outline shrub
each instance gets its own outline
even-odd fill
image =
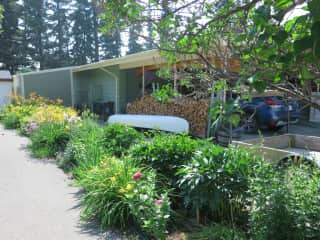
[[[178,182],[184,199],[185,206],[194,210],[197,214],[198,221],[201,221],[200,217],[207,217],[221,221],[226,220],[228,221],[242,223],[246,220],[246,213],[244,209],[247,197],[246,192],[248,188],[248,178],[254,173],[254,169],[258,166],[260,161],[252,156],[244,149],[234,147],[230,147],[226,149],[218,146],[210,146],[203,149],[195,154],[191,162],[182,167],[178,172],[179,180]]]
[[[111,226],[115,226],[123,228],[130,226],[133,224],[139,226],[149,234],[157,239],[163,239],[166,231],[167,220],[170,215],[169,201],[166,193],[158,196],[155,190],[155,174],[149,171],[138,168],[132,161],[128,160],[121,161],[115,158],[109,157],[93,168],[80,178],[79,184],[85,189],[85,193],[82,199],[83,206],[82,215],[83,219],[87,221],[98,221],[102,227]]]
[[[79,120],[79,118],[77,118],[77,112],[71,108],[67,108],[63,106],[59,105],[41,105],[36,107],[35,106],[34,110],[30,116],[25,116],[22,120],[20,125],[21,125],[20,129],[22,133],[26,135],[30,135],[32,131],[38,127],[41,123],[48,122],[62,123],[65,121],[67,121],[71,123],[75,122]]]
[[[192,233],[187,235],[186,240],[202,240],[206,239],[207,240],[245,240],[247,239],[245,233],[242,231],[233,227],[221,225],[219,224],[213,224],[215,225],[208,226],[203,229],[199,232]]]
[[[59,152],[63,151],[69,139],[69,134],[70,128],[68,124],[64,123],[53,123],[47,122],[40,125],[36,130],[31,133],[30,137],[31,141],[30,148],[34,157],[42,158],[45,157],[54,157]]]
[[[294,239],[320,239],[320,208],[319,204],[320,196],[319,188],[320,184],[320,170],[306,165],[292,165],[285,169],[280,169],[271,165],[257,169],[257,175],[250,180],[249,193],[251,194],[252,202],[250,213],[250,221],[251,231],[253,239]]]
[[[152,93],[152,97],[156,99],[159,102],[163,104],[166,104],[168,101],[170,97],[174,97],[179,96],[179,93],[173,89],[171,85],[169,84],[162,86],[161,89],[157,90]]]
[[[1,110],[0,116],[1,114],[1,119],[5,127],[11,129],[18,129],[22,125],[23,121],[26,117],[30,117],[36,108],[35,106],[29,105],[8,105],[1,109]]]
[[[152,140],[148,141],[144,141],[130,149],[130,156],[135,159],[139,162],[146,165],[151,167],[156,170],[158,174],[167,177],[166,181],[171,185],[175,185],[176,177],[176,172],[182,165],[187,163],[191,160],[192,156],[202,144],[207,144],[207,142],[192,139],[188,136],[184,135],[160,134],[156,134]]]
[[[143,137],[143,134],[140,133],[133,128],[130,127],[126,125],[118,124],[113,124],[105,127],[104,130],[102,142],[103,147],[107,150],[105,151],[110,154],[115,156],[120,157],[126,154],[131,146],[135,144],[140,141]]]
[[[85,170],[97,164],[102,158],[104,154],[104,150],[101,144],[103,133],[103,128],[94,121],[90,119],[86,119],[78,122],[72,126],[71,131],[71,135],[70,140],[67,145],[63,157],[59,157],[58,165],[64,169],[69,170],[75,167],[81,167],[75,171]],[[76,176],[78,174],[75,172]]]

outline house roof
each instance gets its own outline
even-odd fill
[[[88,64],[76,67],[73,68],[73,72],[77,72],[94,69],[106,67],[110,66],[119,65],[120,70],[121,69],[126,69],[138,67],[147,66],[158,64],[162,64],[166,62],[165,58],[161,57],[159,51],[157,50],[150,50],[141,52],[133,54],[132,54],[122,57],[105,60],[95,63]]]
[[[12,81],[12,77],[9,71],[7,70],[0,70],[0,81]]]

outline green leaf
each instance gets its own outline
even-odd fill
[[[275,4],[275,9],[276,11],[280,11],[285,9],[291,5],[292,5],[292,1],[290,0],[277,0]]]
[[[264,91],[266,87],[266,82],[260,78],[260,74],[258,73],[248,79],[249,82],[253,87],[255,89],[260,93],[264,92]]]
[[[314,52],[313,50],[314,54],[314,58],[315,57],[320,59],[320,40],[319,40],[315,42],[314,47]]]
[[[308,37],[305,37],[301,39],[296,40],[294,43],[294,49],[296,54],[298,55],[302,53],[304,51],[308,49],[312,49],[313,47],[313,42],[311,37],[310,36],[306,36]]]
[[[313,40],[319,40],[320,38],[320,21],[313,23],[311,30],[311,35]]]
[[[285,42],[285,41],[288,37],[288,33],[284,30],[280,30],[277,34],[273,35],[272,37],[275,42],[280,45]]]
[[[319,0],[313,0],[308,3],[308,7],[311,13],[312,18],[313,16],[314,21],[320,21],[320,7]]]

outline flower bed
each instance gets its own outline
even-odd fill
[[[95,116],[85,113],[80,119],[74,110],[64,107],[60,103],[33,96],[26,100],[20,99],[13,104],[7,106],[0,111],[1,120],[5,127],[19,129],[21,133],[31,136],[30,150],[35,157],[55,157],[59,166],[73,175],[78,186],[84,189],[82,200],[82,220],[86,222],[96,221],[104,228],[110,226],[121,228],[133,227],[141,232],[149,239],[165,239],[169,231],[190,228],[190,219],[194,219],[198,230],[200,226],[206,226],[199,232],[184,235],[188,239],[320,239],[320,208],[318,204],[320,197],[320,171],[317,167],[301,164],[288,164],[284,166],[275,166],[251,154],[245,149],[234,147],[224,148],[212,145],[209,141],[193,139],[188,136],[155,133],[144,134],[124,125],[101,126],[95,122]]]

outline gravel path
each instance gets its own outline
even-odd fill
[[[97,231],[81,227],[79,223],[79,216],[80,212],[79,205],[79,189],[70,186],[70,181],[66,175],[53,163],[46,161],[37,160],[30,158],[25,148],[28,143],[28,139],[17,135],[14,131],[5,130],[0,125],[0,239],[9,240],[76,240],[111,239],[120,239],[109,234],[101,234]]]

